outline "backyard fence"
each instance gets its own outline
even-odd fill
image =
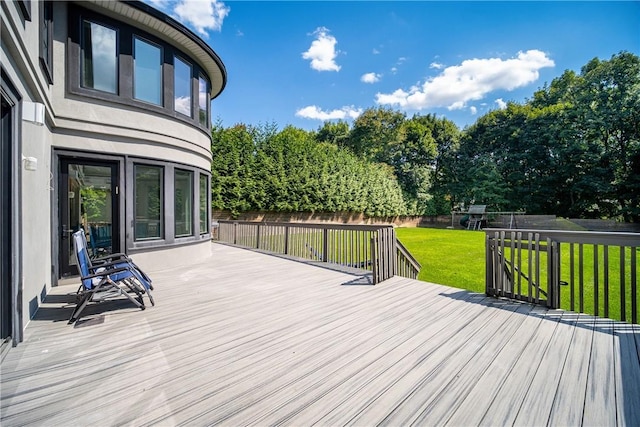
[[[218,240],[226,243],[304,259],[371,271],[374,285],[396,275],[416,279],[421,266],[397,239],[393,227],[389,225],[351,225],[329,224],[251,222],[244,221],[218,221]]]
[[[486,294],[493,296],[505,297],[558,308],[638,323],[638,308],[640,297],[638,290],[638,269],[640,245],[640,233],[626,233],[558,231],[486,229]]]

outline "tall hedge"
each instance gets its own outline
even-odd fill
[[[236,215],[243,211],[260,210],[279,212],[349,212],[364,213],[370,216],[393,216],[406,214],[406,208],[401,189],[391,167],[358,158],[348,150],[329,143],[317,143],[313,133],[290,126],[280,131],[269,125],[255,127],[240,125],[225,129],[218,125],[212,130],[212,199],[214,208],[229,210]]]

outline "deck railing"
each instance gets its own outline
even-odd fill
[[[638,280],[640,241],[640,234],[634,233],[587,232],[565,231],[486,229],[486,291],[488,295],[512,298],[542,305],[638,323],[638,308],[640,297],[638,290]]]
[[[218,240],[226,243],[294,257],[371,271],[374,285],[396,275],[416,279],[421,266],[397,239],[393,226],[294,223],[254,222],[242,221],[218,221]]]

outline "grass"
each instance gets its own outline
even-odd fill
[[[418,279],[424,281],[470,290],[476,292],[485,292],[485,233],[480,231],[422,228],[397,228],[396,233],[397,237],[422,266]]]
[[[398,228],[396,232],[399,239],[422,265],[418,280],[441,284],[481,293],[485,293],[485,233],[480,231],[421,228]],[[581,300],[578,285],[579,279],[577,270],[574,275],[574,306],[571,307],[571,286],[561,286],[561,309],[580,311],[590,314],[595,314],[595,294],[597,288],[598,298],[598,315],[605,316],[605,284],[603,256],[603,250],[599,249],[597,269],[595,266],[593,245],[585,245],[583,263],[583,295]],[[608,317],[621,320],[621,310],[620,279],[617,268],[620,264],[620,249],[612,248],[608,254],[610,271],[606,291],[609,300]],[[625,248],[625,304],[626,320],[630,322],[631,318],[631,249]],[[561,244],[561,280],[571,283],[571,269],[569,244]],[[547,290],[546,275],[546,254],[542,253],[540,258],[541,272],[539,284],[542,290]],[[528,258],[524,251],[520,271],[528,273]],[[528,282],[522,278],[522,293],[527,294]],[[636,306],[640,306],[640,291],[636,296]],[[576,267],[578,254],[574,253],[574,260]],[[509,249],[504,254],[510,260]]]

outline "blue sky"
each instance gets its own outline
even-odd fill
[[[370,1],[285,1],[145,0],[150,4],[172,16],[199,34],[220,56],[227,68],[228,80],[225,91],[212,102],[213,120],[221,120],[224,127],[240,123],[256,125],[275,122],[280,129],[289,124],[308,130],[317,129],[326,120],[344,119],[350,122],[367,108],[383,106],[413,114],[434,114],[448,118],[462,128],[492,109],[502,108],[509,101],[523,102],[545,84],[569,69],[578,72],[591,58],[610,59],[612,55],[624,50],[640,55],[640,1],[611,2],[579,1],[556,2],[412,1],[404,2]]]

